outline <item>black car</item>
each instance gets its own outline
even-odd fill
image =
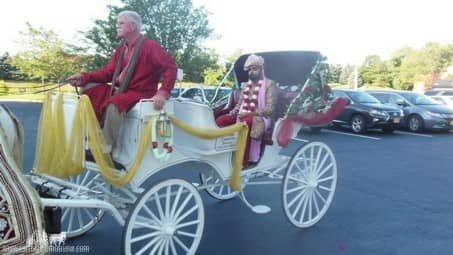
[[[400,122],[403,117],[403,111],[395,107],[382,104],[374,97],[363,91],[342,89],[332,89],[334,97],[342,97],[346,99],[348,103],[344,110],[333,122],[334,125],[345,126],[351,127],[353,132],[358,133],[362,133],[366,132],[368,128],[378,128],[382,129],[384,133],[392,133],[395,129],[399,128]]]

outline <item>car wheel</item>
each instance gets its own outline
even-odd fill
[[[421,117],[417,115],[411,115],[408,120],[408,127],[410,131],[415,132],[419,132],[423,131],[423,121]]]
[[[366,130],[365,124],[365,120],[363,116],[361,115],[354,115],[351,119],[351,126],[354,133],[364,133]]]
[[[387,134],[389,134],[393,133],[395,129],[393,128],[383,128],[382,131]]]

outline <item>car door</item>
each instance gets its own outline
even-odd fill
[[[349,122],[350,117],[352,113],[351,107],[350,105],[352,102],[350,98],[345,92],[336,90],[332,90],[334,98],[336,98],[340,97],[344,98],[349,102],[346,106],[342,112],[334,121],[334,122],[347,123]]]

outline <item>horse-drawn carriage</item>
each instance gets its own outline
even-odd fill
[[[307,80],[322,56],[317,52],[271,52],[259,54],[265,58],[265,74],[278,83],[281,94],[276,121],[268,136],[260,161],[253,167],[241,169],[242,157],[247,129],[243,123],[221,129],[216,126],[214,112],[222,112],[208,105],[193,101],[172,99],[166,103],[163,111],[154,111],[151,100],[142,100],[128,112],[120,131],[119,144],[113,152],[113,158],[104,153],[102,137],[89,102],[86,97],[49,95],[44,104],[40,122],[34,171],[26,177],[43,196],[38,201],[45,208],[57,207],[62,209],[59,230],[69,237],[79,236],[87,232],[99,222],[105,212],[109,212],[123,228],[123,254],[194,254],[202,238],[205,217],[203,203],[199,192],[203,190],[216,199],[223,200],[238,198],[255,213],[268,213],[271,209],[265,205],[254,205],[247,200],[244,191],[247,186],[255,184],[282,184],[281,197],[285,215],[294,226],[302,228],[312,226],[320,220],[329,208],[335,192],[337,177],[337,167],[334,155],[326,144],[319,142],[311,142],[299,147],[291,157],[280,154],[284,145],[279,141],[284,121],[295,97],[309,84]],[[170,167],[176,167],[191,161],[202,163],[204,167],[199,169],[200,181],[196,182],[175,178],[154,181],[152,177]],[[247,54],[237,60],[229,73],[237,89],[248,79],[242,67]],[[286,139],[296,136],[303,123],[292,121]],[[95,158],[95,162],[83,160],[85,149],[90,149]],[[114,169],[113,161],[119,162],[127,168],[123,170]],[[229,105],[221,105],[224,111]],[[234,101],[233,92],[229,99]]]

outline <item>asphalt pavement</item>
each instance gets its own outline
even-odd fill
[[[353,135],[347,130],[338,129],[334,130],[323,130],[319,133],[301,132],[297,138],[304,140],[326,142],[334,152],[338,166],[338,180],[336,193],[332,204],[325,217],[313,227],[306,229],[297,229],[286,220],[281,204],[281,185],[249,187],[246,191],[249,201],[258,204],[268,204],[272,209],[271,213],[264,215],[253,214],[238,198],[227,201],[217,201],[202,192],[205,209],[205,229],[197,254],[222,255],[241,254],[278,255],[300,254],[309,255],[346,254],[363,255],[367,254],[386,255],[411,255],[418,254],[453,255],[453,174],[452,163],[453,133],[428,133],[419,135],[400,131],[393,134],[384,134],[379,131],[372,131],[362,136]],[[93,229],[84,236],[66,241],[65,245],[72,246],[83,245],[89,247],[89,252],[76,254],[121,254],[122,236],[122,229],[111,216],[107,215]],[[33,165],[37,126],[41,105],[36,103],[9,103],[5,103],[21,121],[25,129],[25,150],[24,171],[28,171]],[[181,177],[198,182],[198,176],[187,171],[175,168],[163,173],[163,177]],[[291,153],[304,141],[293,140],[286,152]],[[74,254],[68,252],[60,254]]]

